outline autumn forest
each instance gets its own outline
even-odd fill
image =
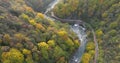
[[[120,63],[120,0],[0,0],[0,63]]]

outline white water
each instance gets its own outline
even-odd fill
[[[79,63],[80,62],[85,49],[86,44],[87,40],[86,37],[85,28],[82,28],[84,27],[77,25],[79,24],[73,24],[75,25],[71,26],[71,28],[78,36],[81,43],[80,47],[78,49],[73,55],[69,61],[69,63]],[[46,10],[44,14],[47,19],[56,20],[52,18],[46,15],[46,14],[54,8],[57,3],[59,3],[59,0],[55,0],[50,4],[49,4],[47,9]]]
[[[71,26],[71,29],[76,33],[78,37],[81,42],[81,44],[77,51],[74,53],[72,57],[69,61],[69,63],[80,63],[82,56],[84,52],[87,41],[86,37],[87,37],[86,33],[85,32],[85,28],[82,28],[84,27],[77,25],[79,24],[73,24],[75,25]]]

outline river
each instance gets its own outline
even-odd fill
[[[81,44],[78,49],[71,57],[69,61],[69,63],[80,63],[82,56],[85,50],[85,48],[87,41],[86,37],[87,37],[86,33],[85,32],[85,27],[84,29],[81,25],[80,27],[79,24],[73,24],[75,25],[71,25],[71,31],[72,29],[74,33],[75,32],[77,35],[81,43]],[[59,0],[55,0],[49,4],[47,9],[46,10],[44,14],[47,19],[56,20],[48,16],[47,15],[48,12],[52,12],[51,11],[55,6],[56,4],[60,2]]]

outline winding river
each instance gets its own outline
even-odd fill
[[[85,27],[84,29],[81,25],[80,27],[79,24],[73,24],[75,25],[71,25],[71,31],[72,29],[74,33],[75,32],[78,36],[79,40],[80,40],[81,44],[77,51],[72,55],[69,61],[69,63],[80,63],[82,56],[85,50],[85,48],[87,41],[86,37],[87,37],[86,33],[85,32]],[[51,11],[55,6],[58,2],[59,4],[59,0],[54,0],[53,2],[49,4],[47,9],[46,10],[44,14],[47,19],[56,20],[48,16],[47,15],[48,12],[52,12]]]

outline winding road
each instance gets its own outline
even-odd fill
[[[71,25],[71,30],[72,30],[77,34],[79,39],[81,43],[80,47],[78,49],[72,56],[69,61],[69,63],[80,63],[83,53],[84,53],[87,41],[86,36],[87,38],[86,32],[85,34],[85,29],[86,28],[82,27],[83,26],[84,23],[88,25],[88,24],[82,21],[83,20],[78,20],[64,19],[59,18],[55,16],[53,12],[50,11],[55,7],[55,6],[58,2],[59,4],[59,0],[54,0],[53,2],[49,4],[47,9],[46,10],[44,14],[47,19],[56,20],[58,20],[62,22],[62,23],[66,23],[73,24],[75,25]],[[96,63],[96,59],[98,55],[98,46],[95,33],[92,27],[89,25],[89,26],[91,29],[94,37],[93,38],[96,46],[95,50],[96,52],[95,56],[94,63]],[[49,12],[53,13],[51,15],[52,17],[47,16],[48,11]],[[83,25],[82,26],[81,26],[79,25]]]

